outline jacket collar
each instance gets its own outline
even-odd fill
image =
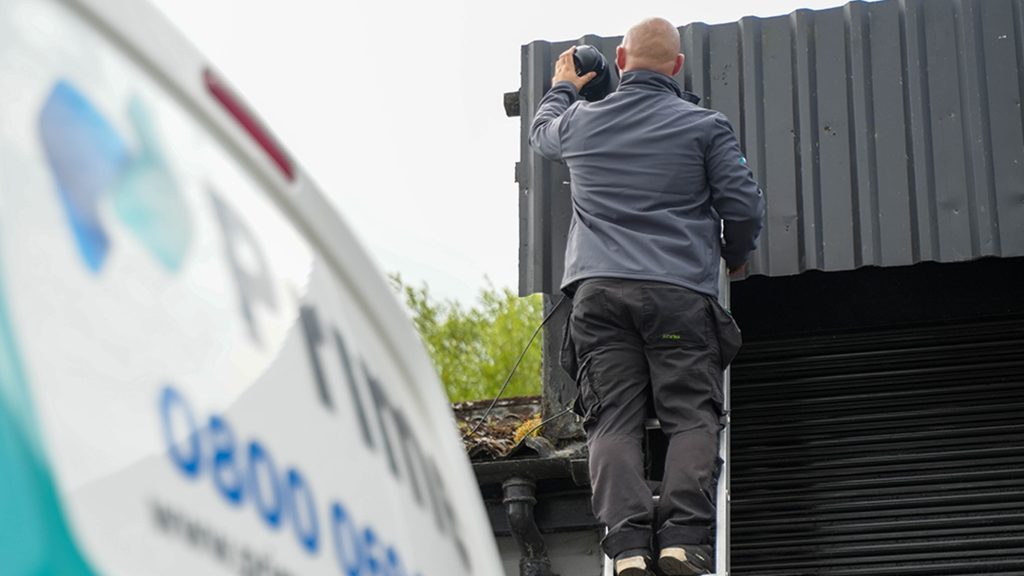
[[[670,92],[687,101],[697,105],[700,101],[700,96],[682,90],[676,80],[661,73],[649,70],[632,70],[622,75],[618,90],[622,91],[647,90]]]

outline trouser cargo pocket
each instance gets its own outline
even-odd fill
[[[601,400],[595,389],[594,384],[590,376],[587,362],[578,370],[577,387],[577,393],[576,398],[573,404],[573,412],[582,419],[582,422],[585,429],[596,421],[600,410]]]
[[[720,368],[724,371],[731,363],[737,354],[742,344],[742,336],[739,328],[730,313],[726,311],[716,299],[708,298],[711,302],[711,310],[714,320],[714,324],[719,346],[720,362]]]

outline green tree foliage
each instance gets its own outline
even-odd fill
[[[452,402],[494,398],[531,336],[542,320],[543,308],[541,296],[520,297],[507,288],[498,289],[491,285],[481,290],[476,304],[468,308],[454,300],[439,300],[431,296],[426,285],[414,286],[405,284],[397,274],[390,278],[395,289],[401,294]],[[537,395],[541,390],[541,348],[539,336],[527,353],[502,397]]]

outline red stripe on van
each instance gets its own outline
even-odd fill
[[[207,89],[270,157],[273,162],[282,172],[289,182],[294,180],[294,166],[283,149],[245,106],[211,70],[207,69],[203,73],[204,82]]]

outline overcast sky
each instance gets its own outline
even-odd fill
[[[647,16],[664,16],[679,26],[696,21],[711,23],[734,21],[746,15],[768,16],[841,5],[840,0],[760,0],[591,2],[544,0],[501,2],[463,0],[348,2],[332,0],[151,0],[184,32],[244,96],[332,200],[385,272],[398,272],[414,283],[426,282],[435,296],[472,303],[488,277],[495,286],[518,287],[518,210],[514,166],[519,157],[519,119],[505,117],[501,96],[520,87],[520,46],[534,40],[567,40],[589,34],[619,36],[633,23]]]

